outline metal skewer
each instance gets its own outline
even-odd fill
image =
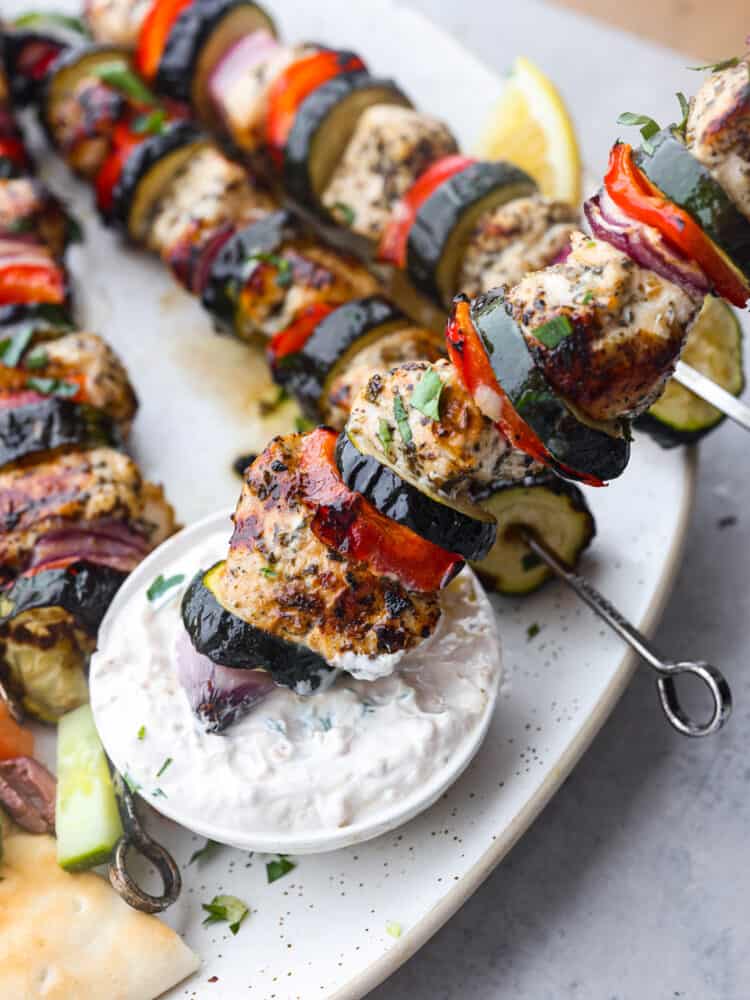
[[[682,385],[720,410],[727,416],[746,430],[750,430],[750,408],[709,378],[684,362],[679,360],[673,377]]]
[[[729,717],[732,705],[731,691],[726,680],[720,671],[704,661],[669,661],[657,654],[647,639],[600,593],[585,579],[571,570],[534,535],[528,529],[522,528],[522,535],[532,551],[640,656],[657,674],[656,682],[662,709],[668,721],[679,732],[690,737],[702,737],[710,735],[720,730]],[[712,716],[705,723],[694,720],[681,706],[675,682],[676,676],[692,674],[701,680],[709,690],[713,704]]]

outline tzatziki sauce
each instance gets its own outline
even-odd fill
[[[199,568],[207,569],[227,551],[226,528],[203,535],[195,547],[157,566],[163,578],[184,577],[160,601],[149,602],[146,592],[151,579],[130,590],[103,634],[91,666],[91,698],[97,724],[108,752],[130,784],[159,810],[201,830],[207,825],[264,836],[317,833],[374,820],[413,796],[471,744],[480,742],[500,683],[501,665],[499,643],[492,609],[472,573],[466,569],[442,592],[442,617],[434,637],[390,663],[351,663],[353,669],[374,679],[360,680],[343,671],[322,691],[307,697],[278,686],[247,715],[220,734],[207,733],[194,716],[177,676],[175,650],[185,636],[179,607],[186,587]]]

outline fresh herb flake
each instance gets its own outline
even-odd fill
[[[283,288],[287,288],[292,284],[294,275],[292,265],[288,259],[277,254],[262,252],[257,252],[248,256],[246,260],[246,266],[244,280],[247,281],[259,263],[264,263],[275,268],[277,272],[276,282],[279,287]]]
[[[161,788],[157,787],[152,793],[152,797],[162,798],[166,798],[168,797],[165,792]]]
[[[139,104],[159,106],[158,98],[154,94],[135,73],[130,70],[125,63],[119,60],[114,60],[92,68],[92,73],[101,81]]]
[[[392,433],[390,425],[384,418],[380,418],[379,421],[377,436],[386,454],[390,454],[390,451],[392,443]]]
[[[428,368],[414,390],[410,400],[411,406],[435,421],[440,421],[439,407],[441,394],[443,389],[443,382],[433,368]]]
[[[16,27],[36,27],[55,26],[62,27],[88,37],[89,33],[87,28],[82,19],[56,12],[30,12],[13,19],[12,24]]]
[[[145,725],[141,725],[139,729],[137,735],[137,739],[140,741],[144,741],[146,734],[146,729]]]
[[[592,290],[588,290],[585,294],[582,299],[582,304],[586,305],[590,304],[594,297],[594,294]]]
[[[299,433],[304,433],[312,430],[315,426],[314,422],[302,416],[297,416],[295,419],[295,430]]]
[[[277,575],[275,569],[269,566],[262,566],[259,572],[265,577],[269,579],[275,579]]]
[[[39,369],[45,367],[49,362],[49,356],[47,350],[42,347],[36,347],[25,357],[25,367],[29,369]]]
[[[541,629],[538,623],[534,623],[527,628],[527,640],[531,640],[537,636],[541,630]]]
[[[554,349],[567,337],[573,332],[574,328],[570,318],[564,315],[560,315],[555,317],[537,328],[533,332],[533,336],[541,343],[549,349]]]
[[[296,868],[296,864],[292,862],[284,855],[279,855],[279,859],[266,863],[267,880],[269,884],[274,882],[283,877]]]
[[[18,365],[34,334],[34,324],[29,324],[19,328],[14,334],[0,341],[0,362],[7,367],[14,367]]]
[[[156,774],[157,778],[162,776],[165,772],[171,765],[173,762],[173,758],[167,757]]]
[[[233,935],[237,934],[240,927],[249,912],[248,906],[235,896],[227,895],[218,895],[208,904],[202,904],[202,908],[208,915],[203,922],[205,927],[216,923],[223,922],[229,923],[229,928]]]
[[[661,130],[660,126],[654,119],[648,116],[626,112],[618,116],[617,123],[626,126],[639,126],[641,135],[643,139],[642,147],[650,156],[653,152],[653,146],[649,140]]]
[[[709,71],[713,73],[736,67],[740,63],[740,58],[735,56],[713,64],[708,64],[700,66],[689,66],[688,69],[694,71]]]
[[[683,92],[677,92],[676,95],[680,108],[681,114],[681,119],[677,126],[678,131],[684,134],[686,130],[690,109],[689,102]]]
[[[204,862],[224,846],[212,840],[208,839],[203,847],[195,851],[191,856],[188,862],[188,865],[192,865],[196,862]]]
[[[393,407],[394,417],[400,434],[404,444],[409,445],[412,441],[413,437],[406,410],[400,395],[397,392],[394,396]]]
[[[149,587],[146,592],[147,599],[152,602],[164,595],[168,591],[174,587],[182,583],[185,579],[184,574],[178,574],[166,579],[160,574]]]
[[[166,111],[160,107],[138,116],[134,120],[132,126],[133,132],[140,135],[158,135],[163,132],[167,121]]]
[[[392,937],[397,939],[401,937],[403,928],[401,924],[395,921],[388,921],[386,924],[386,931],[388,935]]]
[[[350,205],[342,202],[336,202],[332,207],[332,211],[339,217],[343,224],[350,228],[353,225],[356,218],[356,214]]]
[[[46,396],[55,396],[61,398],[73,398],[79,391],[79,386],[77,383],[55,378],[44,378],[33,376],[26,379],[26,387]]]

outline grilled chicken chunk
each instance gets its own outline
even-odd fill
[[[245,484],[234,518],[235,528],[224,575],[216,594],[223,606],[246,621],[295,643],[303,643],[334,665],[337,658],[348,653],[373,656],[409,649],[433,633],[441,613],[437,594],[407,593],[398,580],[373,574],[365,564],[350,561],[318,540],[310,527],[315,511],[304,500],[303,480],[299,465],[300,434],[276,438],[246,472]]]
[[[124,97],[95,77],[83,77],[67,92],[54,101],[49,120],[49,126],[57,146],[69,167],[86,178],[93,178],[101,167],[110,149],[113,130],[122,113]]]
[[[536,195],[515,199],[481,216],[469,240],[464,253],[459,281],[459,290],[473,298],[503,285],[513,286],[531,271],[543,269],[553,263],[567,247],[570,237],[577,227],[579,214],[571,206]]]
[[[92,34],[96,41],[133,48],[136,43],[141,25],[146,15],[153,4],[153,0],[85,0],[85,16]]]
[[[62,256],[70,231],[70,221],[58,201],[36,180],[29,178],[0,180],[0,238],[22,239],[32,242],[37,241],[47,246],[56,257]]]
[[[493,423],[481,411],[464,387],[454,366],[447,359],[432,364],[422,361],[408,362],[386,373],[376,373],[371,376],[354,401],[347,427],[354,444],[372,455],[384,454],[395,469],[413,481],[425,483],[429,488],[453,495],[468,493],[497,481],[522,478],[531,471],[532,460],[513,449]],[[416,387],[430,367],[443,382],[439,402],[440,421],[434,421],[409,403]],[[405,413],[409,431],[405,432],[395,408],[397,398]],[[388,442],[387,450],[383,442],[384,436]]]
[[[145,486],[135,463],[122,453],[108,448],[99,448],[84,452],[71,452],[34,462],[23,462],[0,471],[0,566],[20,571],[27,563],[37,541],[45,534],[75,523],[86,523],[103,519],[126,521],[152,545],[170,533],[173,514],[156,487]]]
[[[675,285],[639,265],[632,259],[609,244],[577,233],[572,240],[572,251],[566,262],[527,276],[509,292],[509,300],[535,359],[559,394],[591,419],[603,421],[642,414],[658,396],[674,368],[690,326],[701,305]],[[539,329],[560,316],[565,336],[550,338]]]
[[[449,128],[436,118],[409,108],[387,105],[375,105],[364,112],[322,198],[324,204],[340,222],[359,234],[373,240],[379,240],[397,202],[432,163],[457,151],[457,143]]]
[[[288,278],[278,269],[277,261],[257,261],[240,295],[240,308],[241,336],[251,336],[258,333],[267,337],[287,328],[304,308],[320,302],[335,306],[343,304],[354,298],[365,297],[376,293],[378,289],[374,278],[357,262],[313,242],[300,240],[286,245],[274,256],[288,261],[285,267]]]
[[[387,371],[400,364],[416,359],[436,361],[445,355],[443,338],[431,331],[417,327],[405,327],[389,333],[356,353],[337,376],[332,381],[327,396],[320,401],[323,422],[339,429],[343,428],[349,415],[353,401],[374,371]]]
[[[256,189],[244,167],[227,159],[215,146],[208,146],[198,152],[170,183],[157,209],[148,233],[147,246],[156,253],[166,254],[180,241],[188,238],[192,241],[200,240],[201,234],[215,229],[229,221],[236,225],[246,224],[273,208],[271,200],[266,194]]]
[[[744,215],[750,218],[750,61],[746,58],[735,65],[709,75],[691,103],[687,124],[687,144],[694,156],[711,171],[714,178],[724,189]]]

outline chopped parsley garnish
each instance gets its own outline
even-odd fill
[[[314,422],[302,416],[297,416],[295,419],[295,428],[298,433],[303,433],[312,430],[315,426]]]
[[[590,303],[593,299],[594,295],[593,291],[589,289],[585,294],[582,299],[582,304],[586,305]]]
[[[139,729],[137,735],[137,739],[140,741],[144,741],[146,734],[146,729],[145,725],[141,725]]]
[[[402,925],[395,921],[388,921],[386,924],[386,931],[388,935],[394,938],[400,938],[402,931]]]
[[[233,935],[237,934],[240,927],[249,912],[248,906],[235,896],[227,895],[218,895],[208,904],[202,904],[202,908],[208,915],[203,922],[205,927],[216,923],[227,922]]]
[[[260,568],[260,573],[265,577],[269,579],[274,579],[277,575],[275,569],[269,566],[264,566]]]
[[[74,396],[78,393],[80,387],[77,383],[68,381],[63,379],[49,378],[44,378],[33,376],[26,379],[26,387],[46,396],[55,396],[61,398],[70,398]]]
[[[37,369],[45,367],[49,361],[49,356],[47,350],[42,347],[37,347],[30,352],[25,359],[25,366],[30,369]]]
[[[246,260],[247,268],[245,279],[246,281],[253,272],[258,263],[264,263],[277,269],[277,275],[276,282],[279,287],[286,288],[292,284],[294,275],[292,265],[288,259],[277,254],[262,252],[257,252],[248,256]]]
[[[522,557],[521,564],[524,571],[528,572],[542,564],[541,558],[535,552],[529,552]]]
[[[157,787],[152,793],[152,797],[166,798],[168,797],[162,789]]]
[[[267,880],[269,884],[283,877],[296,868],[296,864],[292,862],[284,855],[279,855],[279,859],[266,863]]]
[[[397,392],[394,396],[393,406],[393,410],[395,421],[404,444],[409,445],[412,441],[413,437],[406,410],[400,395]]]
[[[159,106],[158,98],[154,94],[135,73],[130,70],[122,61],[114,60],[92,68],[92,73],[104,83],[140,104],[151,105],[155,107]]]
[[[166,112],[163,108],[159,107],[151,111],[137,116],[133,122],[132,129],[136,134],[143,135],[156,135],[161,134],[164,130],[167,120]]]
[[[617,123],[626,126],[639,126],[641,135],[643,139],[642,147],[649,155],[653,153],[653,146],[649,140],[661,130],[660,126],[654,119],[648,116],[626,112],[618,116]]]
[[[694,66],[686,67],[690,70],[695,71],[702,71],[719,72],[723,70],[735,67],[739,64],[741,58],[734,56],[714,64],[710,64],[699,66]]]
[[[188,862],[188,865],[192,865],[196,862],[202,862],[210,857],[220,849],[222,848],[222,845],[212,840],[208,839],[203,847],[195,851],[191,856]]]
[[[167,757],[156,774],[157,778],[162,776],[165,772],[171,765],[173,762],[173,758]]]
[[[534,623],[527,628],[527,640],[530,640],[536,637],[539,633],[541,629],[538,623]]]
[[[159,574],[146,591],[146,595],[149,601],[153,602],[165,594],[169,590],[183,582],[185,578],[183,574],[177,574],[169,578],[165,579],[163,575]]]
[[[390,453],[392,441],[392,433],[390,425],[384,418],[380,418],[379,421],[377,436],[386,454]]]
[[[30,12],[13,19],[12,24],[16,27],[43,27],[48,25],[62,27],[88,37],[89,33],[87,28],[83,21],[78,18],[56,12]]]
[[[677,126],[677,130],[684,135],[687,125],[690,108],[688,100],[682,92],[677,92],[676,95],[681,111],[681,119]]]
[[[332,207],[332,211],[338,216],[347,227],[351,227],[355,221],[356,215],[351,206],[342,202],[336,202]]]
[[[545,346],[551,349],[555,348],[567,337],[573,332],[574,328],[572,322],[567,316],[562,315],[555,317],[537,328],[533,332],[533,336]]]
[[[20,328],[10,336],[0,340],[0,362],[7,367],[14,367],[18,365],[34,334],[34,328],[33,324],[29,324]]]
[[[440,398],[443,387],[443,382],[433,368],[428,368],[415,388],[410,400],[410,405],[436,422],[440,420],[439,408]]]

